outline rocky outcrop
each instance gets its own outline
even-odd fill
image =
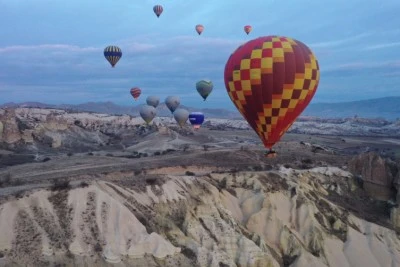
[[[41,190],[0,205],[0,251],[4,256],[0,263],[43,265],[73,262],[80,265],[102,265],[104,261],[122,266],[244,266],[249,267],[310,266],[397,266],[400,262],[400,241],[394,231],[355,216],[332,197],[338,196],[342,199],[351,194],[348,181],[353,175],[337,168],[317,168],[306,170],[295,170],[282,167],[279,171],[227,173],[209,173],[204,176],[187,176],[177,170],[175,175],[155,174],[141,174],[128,178],[98,181],[89,186],[53,192]]]
[[[388,159],[384,159],[377,154],[373,152],[367,152],[359,155],[353,158],[349,163],[349,169],[354,175],[358,176],[362,179],[364,188],[371,196],[377,199],[384,200],[388,200],[395,197],[393,189],[395,178],[398,174],[399,171],[396,163]]]

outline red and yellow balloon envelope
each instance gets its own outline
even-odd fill
[[[263,142],[265,147],[271,150],[266,155],[271,158],[276,155],[272,148],[298,117],[310,102],[316,92],[319,83],[320,73],[317,59],[311,50],[301,42],[287,37],[275,36],[267,36],[252,40],[237,48],[227,61],[224,74],[225,86],[232,101],[239,111],[255,131]]]
[[[130,93],[136,102],[137,98],[138,99],[141,94],[141,89],[137,87],[132,88],[130,89]]]
[[[252,26],[250,25],[246,25],[245,27],[244,25],[244,30],[247,35],[252,31]]]
[[[204,26],[200,24],[199,24],[195,26],[195,29],[199,36],[200,34],[201,36],[202,31],[203,33],[204,27]]]

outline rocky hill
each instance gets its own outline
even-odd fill
[[[193,166],[185,169],[180,168],[148,170],[146,174],[111,174],[87,185],[82,183],[70,188],[56,188],[52,191],[41,190],[23,194],[9,200],[0,206],[0,265],[14,264],[38,266],[64,264],[71,266],[116,264],[123,266],[323,266],[398,266],[400,262],[400,240],[394,231],[385,227],[384,219],[377,223],[368,222],[362,215],[366,208],[362,206],[356,213],[350,212],[343,205],[351,194],[357,203],[357,187],[351,174],[336,168],[316,168],[303,171],[283,168],[277,171],[222,173],[213,173],[206,169],[197,169]],[[369,214],[384,217],[383,211],[369,210]]]

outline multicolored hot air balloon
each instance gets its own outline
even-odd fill
[[[168,108],[171,112],[172,113],[177,109],[180,104],[180,98],[177,96],[169,96],[165,99],[165,103]]]
[[[196,88],[198,92],[202,97],[204,101],[206,100],[209,95],[212,91],[213,89],[213,85],[212,81],[208,80],[201,80],[196,83]]]
[[[255,131],[269,150],[266,156],[270,157],[276,155],[272,148],[298,117],[311,101],[318,87],[320,76],[319,65],[316,57],[306,45],[299,41],[287,37],[275,36],[266,36],[249,41],[235,50],[226,63],[224,75],[225,87],[233,103]]]
[[[140,112],[139,110],[140,115],[144,121],[148,124],[153,120],[156,115],[156,110],[153,106],[145,105],[141,107]]]
[[[203,33],[204,27],[204,26],[200,24],[198,24],[197,26],[196,24],[195,30],[197,31],[198,35],[201,35],[202,31]]]
[[[139,97],[141,94],[141,89],[137,87],[132,88],[130,89],[130,93],[135,100],[136,101]]]
[[[189,116],[189,112],[187,110],[180,108],[179,108],[175,110],[173,114],[174,114],[174,117],[178,124],[179,125],[182,127],[184,126],[187,121]]]
[[[159,101],[160,101],[158,97],[156,96],[148,96],[146,100],[147,105],[152,106],[155,108],[159,105]]]
[[[104,55],[105,57],[111,65],[113,67],[115,67],[116,63],[119,61],[122,56],[122,52],[120,48],[116,46],[107,46],[104,50]]]
[[[244,25],[244,30],[247,35],[252,31],[252,26],[248,25],[246,25],[245,27]]]
[[[153,8],[154,13],[158,16],[156,17],[160,17],[160,15],[161,15],[163,11],[163,7],[160,5],[155,5]]]
[[[203,124],[204,120],[204,114],[201,112],[191,112],[189,115],[189,120],[192,125],[193,125],[194,129],[199,129],[202,124]]]

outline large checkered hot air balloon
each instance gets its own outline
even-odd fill
[[[107,60],[111,65],[113,67],[115,67],[116,63],[119,61],[122,56],[122,52],[120,48],[116,46],[107,46],[104,50],[104,55]]]
[[[132,88],[130,89],[130,93],[136,102],[137,98],[138,99],[141,94],[141,89],[137,87]]]
[[[311,101],[317,89],[319,83],[320,73],[317,59],[311,50],[301,42],[287,37],[275,36],[266,36],[249,41],[236,49],[227,61],[224,74],[225,86],[233,103],[255,131],[269,151],[265,156],[272,157],[276,155],[272,148],[293,123]]]

